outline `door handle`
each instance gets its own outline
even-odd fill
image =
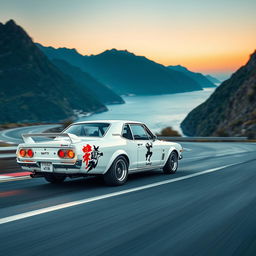
[[[139,146],[140,146],[144,145],[141,143],[136,144]]]

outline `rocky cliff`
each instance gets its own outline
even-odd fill
[[[206,101],[190,112],[181,124],[181,127],[185,135],[194,136],[247,136],[250,138],[256,138],[256,50],[250,57],[250,58],[246,65],[237,70],[228,80],[224,81]]]

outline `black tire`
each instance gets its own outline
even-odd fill
[[[49,183],[58,184],[62,183],[66,178],[66,175],[61,174],[45,173],[44,172],[44,176],[45,180],[49,182]]]
[[[164,167],[163,168],[163,172],[166,174],[172,174],[176,173],[176,172],[178,168],[178,154],[174,151],[172,151]]]
[[[108,171],[103,175],[105,184],[112,186],[117,186],[122,185],[127,181],[128,175],[128,164],[126,158],[122,156],[118,156],[112,164]]]

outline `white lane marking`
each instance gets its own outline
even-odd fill
[[[0,183],[7,182],[9,182],[19,180],[31,179],[31,177],[29,176],[12,177],[10,176],[0,176]]]
[[[20,140],[18,138],[14,138],[6,135],[6,132],[2,132],[0,135],[5,138],[9,141],[10,140],[16,140],[14,141]],[[8,132],[9,132],[9,131],[8,130]]]
[[[184,150],[187,151],[192,151],[192,149],[183,147]]]
[[[0,224],[3,224],[19,220],[38,215],[63,209],[83,204],[85,204],[96,201],[113,197],[138,191],[139,191],[155,187],[183,180],[198,176],[209,173],[213,172],[229,167],[243,163],[244,162],[238,162],[240,163],[231,164],[222,166],[215,168],[210,169],[184,176],[159,182],[157,182],[150,184],[137,187],[120,191],[107,194],[89,198],[75,201],[61,204],[40,209],[27,212],[7,217],[1,218],[0,220]]]
[[[6,176],[2,175],[0,176],[0,180],[3,179],[10,178],[10,176]]]
[[[17,132],[26,133],[31,133],[31,129],[32,127],[32,131],[38,131],[39,133],[44,131],[47,130],[52,127],[52,128],[60,126],[60,125],[55,124],[57,125],[37,125],[21,127],[8,129],[4,130],[0,132],[0,136],[1,136],[9,140],[13,140],[12,141],[12,143],[16,144],[15,142],[19,142],[22,140],[21,135],[22,134],[18,135],[18,139],[17,137],[12,137],[7,135],[9,132],[16,131],[16,136],[17,134]],[[9,141],[3,140],[7,142]]]

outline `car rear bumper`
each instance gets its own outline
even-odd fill
[[[61,172],[61,170],[65,170],[65,174],[66,173],[70,170],[73,174],[74,170],[78,170],[81,169],[82,164],[82,160],[77,160],[74,164],[68,163],[52,163],[54,171],[55,172]],[[18,162],[18,163],[22,168],[27,170],[40,172],[41,170],[41,162]]]

